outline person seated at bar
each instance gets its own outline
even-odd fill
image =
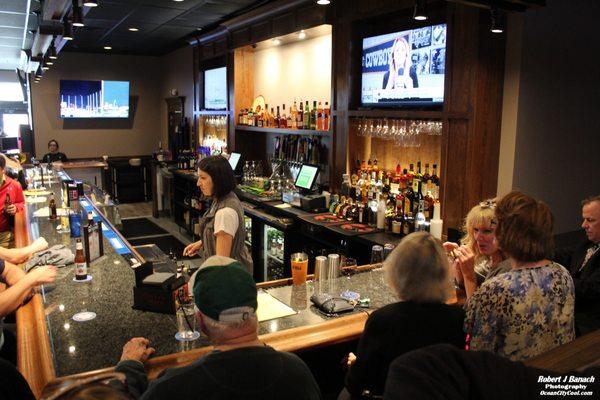
[[[24,206],[24,199],[22,187],[18,182],[9,177],[5,173],[7,160],[3,154],[0,158],[0,204],[2,207],[0,214],[0,246],[7,248],[14,247],[14,222],[15,214],[23,210]]]
[[[497,219],[495,215],[496,202],[492,199],[488,199],[475,206],[470,210],[465,219],[464,229],[465,233],[460,245],[450,242],[444,242],[444,248],[453,260],[452,267],[457,285],[464,287],[466,296],[470,297],[477,288],[486,280],[511,269],[510,263],[499,248],[495,232],[497,224]]]
[[[552,236],[553,216],[547,204],[519,192],[511,192],[500,200],[496,208],[497,225],[496,232],[500,247],[510,259],[512,270],[485,281],[468,300],[466,306],[465,330],[471,349],[490,351],[515,361],[526,360],[574,339],[574,311],[575,297],[573,281],[567,269],[547,258],[552,254],[553,240]]]
[[[27,381],[25,379],[17,369],[15,365],[0,358],[0,387],[2,391],[2,400],[35,400],[36,398],[32,392]]]
[[[0,292],[0,356],[16,365],[16,340],[13,334],[8,332],[3,332],[2,324],[3,318],[15,310],[31,297],[34,288],[42,284],[53,282],[57,273],[56,267],[52,266],[41,266],[34,269],[27,274],[20,268],[12,264],[0,259],[0,281],[8,286],[4,291]]]
[[[575,246],[557,250],[555,260],[569,269],[575,285],[575,318],[577,334],[582,335],[600,328],[600,207],[600,195],[583,200],[582,205],[582,215],[583,221],[581,226],[585,231],[587,237]]]
[[[237,185],[233,171],[227,159],[221,155],[204,158],[200,161],[198,167],[198,177],[197,185],[205,196],[212,198],[212,205],[200,221],[200,234],[202,239],[187,246],[183,251],[183,256],[193,256],[200,253],[205,260],[214,255],[230,257],[239,261],[252,273],[253,265],[251,254],[245,243],[246,235],[243,210],[241,203],[233,191]]]
[[[520,362],[515,362],[485,351],[466,351],[444,344],[437,344],[407,353],[395,359],[391,364],[386,383],[384,398],[388,400],[421,399],[475,399],[479,400],[494,399],[541,399],[559,394],[560,388],[549,388],[547,384],[560,386],[566,376],[587,378],[581,381],[586,386],[585,391],[598,394],[600,384],[597,379],[590,381],[591,376],[597,378],[600,373],[600,365],[592,366],[580,371],[573,371],[560,374],[553,371],[527,366]],[[545,396],[539,393],[543,391],[550,392]]]
[[[346,379],[345,388],[352,398],[361,398],[369,395],[382,396],[389,365],[397,356],[411,350],[436,343],[449,343],[459,348],[464,347],[465,337],[462,328],[465,313],[460,307],[443,304],[451,297],[451,288],[446,254],[440,242],[427,232],[417,232],[406,236],[388,257],[383,265],[385,280],[400,301],[381,308],[373,312],[368,319],[358,345],[356,357],[350,354],[349,361],[350,366]],[[349,398],[343,391],[339,398]]]
[[[63,153],[58,151],[59,149],[59,144],[55,139],[51,139],[48,143],[48,148],[49,152],[44,155],[41,162],[47,163],[60,162],[64,162],[68,161],[67,156]]]
[[[193,288],[194,300],[198,310],[196,315],[200,326],[214,346],[212,351],[185,367],[168,369],[149,385],[142,397],[143,400],[156,399],[267,399],[321,399],[320,391],[307,365],[297,355],[277,351],[261,342],[258,337],[257,300],[257,291],[255,282],[244,266],[236,260],[227,257],[213,256],[206,260],[190,282]],[[127,374],[127,385],[139,394],[147,384],[143,363],[154,351],[145,338],[135,338],[125,345],[122,360],[117,367],[117,371]]]

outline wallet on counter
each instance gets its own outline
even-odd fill
[[[313,294],[310,299],[313,304],[321,311],[327,315],[333,315],[353,311],[355,307],[353,303],[341,297],[333,297],[332,295],[325,293],[320,294]]]

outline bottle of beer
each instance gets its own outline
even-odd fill
[[[94,221],[93,214],[90,210],[87,215],[87,226],[89,227],[93,227],[95,222]]]
[[[12,215],[8,214],[7,210],[10,205],[12,205],[12,203],[9,192],[8,194],[7,192],[5,199],[4,206],[4,214],[6,215],[9,225],[9,226],[13,227],[14,225],[14,215]]]
[[[76,280],[86,280],[88,273],[87,269],[87,265],[83,249],[83,245],[81,239],[77,239],[76,244],[75,265],[76,270],[75,271],[75,276]]]
[[[50,211],[49,218],[51,220],[56,220],[57,218],[57,211],[56,202],[53,194],[50,195],[49,206]]]
[[[7,193],[5,198],[4,209],[4,213],[7,214],[8,214],[7,211],[8,205],[9,207],[12,203],[10,198],[10,194],[8,193]]]

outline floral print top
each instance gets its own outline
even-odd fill
[[[470,335],[470,349],[475,350],[486,350],[503,356],[515,361],[522,361],[533,357],[560,345],[571,341],[575,338],[574,319],[574,310],[575,298],[573,281],[568,271],[558,263],[552,263],[539,267],[514,269],[486,281],[482,285],[469,299],[466,305],[465,332]]]

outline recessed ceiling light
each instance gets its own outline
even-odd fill
[[[106,50],[112,50],[112,47],[110,46],[104,46],[103,48]]]
[[[83,4],[84,6],[91,7],[97,7],[98,5],[98,1],[96,0],[85,0]]]
[[[306,34],[304,30],[301,30],[298,35],[298,38],[301,40],[306,38]]]
[[[131,27],[127,29],[132,32],[136,32],[140,30],[139,29],[134,27]]]
[[[276,38],[275,37],[272,41],[273,44],[277,46],[278,45],[281,43],[280,39]]]
[[[185,0],[174,0],[172,1],[178,2],[182,2]]]
[[[199,27],[195,30],[200,31],[202,30],[202,27]]]
[[[317,0],[317,4],[322,5],[326,5],[330,4],[330,0]]]

